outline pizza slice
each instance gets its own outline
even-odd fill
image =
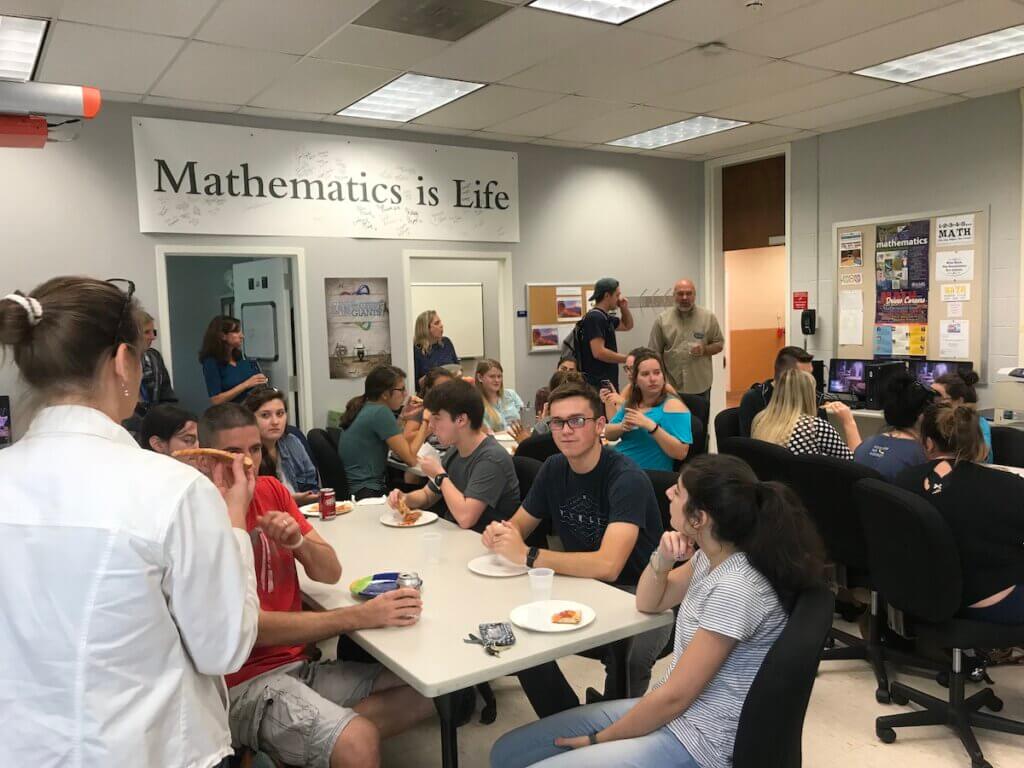
[[[207,448],[190,448],[175,451],[170,455],[175,458],[198,458],[205,457],[218,459],[232,462],[238,454],[233,453],[217,449]],[[249,456],[243,456],[243,466],[250,469],[254,464]]]
[[[422,515],[420,511],[410,509],[403,498],[398,501],[398,513],[402,518],[399,524],[402,526],[409,526],[413,525],[419,520]]]
[[[557,613],[552,616],[552,623],[561,624],[567,624],[576,625],[581,623],[582,619],[582,612],[575,610],[564,610]]]

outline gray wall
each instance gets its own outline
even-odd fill
[[[410,277],[412,282],[465,282],[482,284],[483,306],[484,356],[500,360],[500,348],[498,323],[499,277],[499,263],[495,261],[472,260],[412,259],[410,266]],[[463,357],[464,371],[471,375],[477,359]],[[404,332],[411,338],[415,318],[410,318]],[[445,318],[445,307],[434,307],[439,313],[443,322]],[[456,344],[456,351],[461,353]]]
[[[533,145],[500,145],[457,137],[437,137],[332,124],[276,120],[111,103],[105,106],[100,117],[84,126],[77,142],[48,145],[44,151],[0,150],[0,206],[5,218],[0,256],[5,292],[18,288],[27,290],[53,275],[85,273],[101,277],[130,276],[137,282],[139,299],[150,309],[156,309],[155,245],[288,246],[306,249],[315,421],[322,422],[327,409],[341,407],[358,389],[357,383],[329,380],[323,283],[325,277],[387,277],[393,286],[402,285],[401,253],[405,248],[512,251],[515,309],[524,309],[525,282],[589,280],[608,274],[620,276],[627,294],[639,293],[643,288],[668,287],[682,274],[699,275],[703,242],[703,169],[699,163]],[[133,114],[301,131],[311,131],[503,149],[519,153],[520,244],[505,244],[343,239],[339,238],[149,235],[139,234],[130,118]],[[545,381],[555,366],[551,355],[528,355],[526,320],[515,320],[517,389],[528,393]],[[406,362],[410,343],[403,294],[391,293],[394,359]],[[640,328],[619,342],[622,347],[645,340],[653,316],[638,318]],[[17,392],[12,365],[0,368],[0,392]]]
[[[171,329],[160,329],[171,341],[175,391],[182,405],[199,414],[210,404],[197,355],[207,326],[213,316],[220,314],[221,297],[231,295],[224,278],[225,272],[230,272],[233,264],[252,260],[246,258],[183,256],[169,255],[167,259],[167,286],[170,309]]]
[[[792,291],[807,290],[819,312],[819,330],[807,347],[826,360],[833,354],[837,259],[832,248],[832,227],[835,222],[990,205],[990,270],[988,278],[989,301],[986,366],[989,380],[998,368],[1017,365],[1021,218],[1021,106],[1015,91],[807,139],[793,144],[791,158]],[[793,312],[794,338],[799,340],[799,312]],[[985,388],[980,393],[983,405],[992,405]]]

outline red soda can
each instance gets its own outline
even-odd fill
[[[336,496],[333,488],[321,488],[319,491],[319,510],[321,518],[325,520],[331,519],[336,516]]]

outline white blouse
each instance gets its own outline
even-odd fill
[[[0,614],[0,680],[0,722],[6,723],[0,743],[0,766],[141,768],[147,766],[209,768],[231,753],[224,674],[241,668],[255,642],[259,610],[249,535],[231,527],[223,499],[212,483],[190,466],[140,448],[126,431],[98,410],[81,406],[55,406],[40,411],[25,437],[0,453]]]

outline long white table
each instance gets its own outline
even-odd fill
[[[455,768],[457,761],[455,728],[451,720],[451,696],[454,692],[569,655],[671,624],[672,611],[657,615],[639,613],[632,595],[596,580],[555,576],[552,598],[571,599],[592,607],[598,616],[590,626],[566,633],[537,633],[514,627],[517,643],[498,657],[487,655],[482,647],[462,642],[469,632],[476,634],[480,623],[507,621],[512,608],[532,601],[527,577],[489,578],[469,572],[467,562],[486,553],[478,535],[442,520],[416,528],[389,528],[379,522],[385,504],[357,505],[351,513],[328,521],[311,519],[313,526],[336,550],[343,567],[343,577],[338,585],[325,585],[310,581],[299,567],[300,585],[309,603],[326,610],[357,604],[348,589],[350,583],[364,576],[387,571],[417,571],[424,580],[422,619],[413,627],[364,630],[352,633],[352,639],[424,696],[435,699],[441,716],[443,764]],[[428,566],[421,536],[428,532],[442,533],[441,563]]]

